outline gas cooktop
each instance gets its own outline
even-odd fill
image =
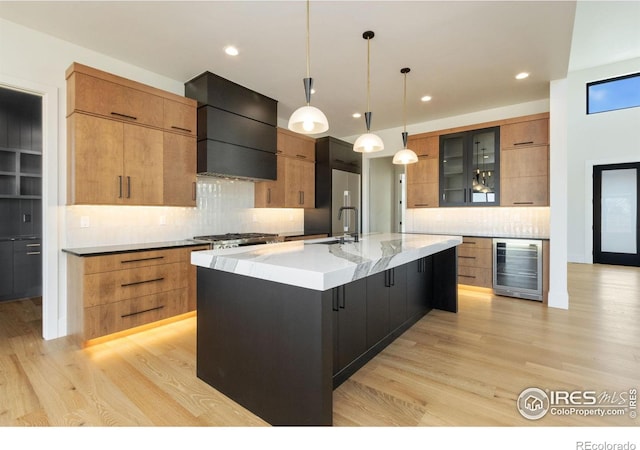
[[[268,233],[227,233],[225,234],[215,235],[197,236],[193,238],[196,240],[207,241],[212,243],[214,249],[219,248],[227,248],[248,245],[263,244],[268,243],[281,242],[283,239],[276,234]]]

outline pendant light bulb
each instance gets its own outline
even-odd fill
[[[396,164],[401,164],[403,165],[417,163],[418,161],[418,157],[415,152],[407,148],[408,138],[408,134],[406,131],[406,75],[410,70],[410,68],[404,68],[400,71],[404,76],[403,108],[404,130],[402,134],[403,145],[403,149],[396,152],[391,163]]]
[[[370,127],[372,114],[370,110],[370,41],[375,35],[373,31],[365,31],[362,36],[367,42],[367,112],[365,112],[365,121],[367,133],[363,134],[357,138],[352,149],[356,152],[363,153],[371,153],[380,151],[384,149],[384,143],[380,137],[370,132]]]
[[[310,102],[313,82],[313,80],[310,76],[310,57],[309,34],[309,16],[310,2],[307,0],[306,15],[306,27],[307,31],[306,42],[307,66],[307,77],[303,79],[306,101],[306,106],[303,106],[294,111],[289,120],[288,125],[289,130],[303,134],[316,134],[326,132],[329,127],[327,118],[322,111],[315,107],[310,106]]]

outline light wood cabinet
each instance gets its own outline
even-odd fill
[[[406,172],[407,194],[407,208],[434,207],[439,207],[439,140],[437,136],[432,136],[423,138],[409,138],[408,145],[418,156],[418,163],[407,165]]]
[[[208,246],[204,246],[87,256],[70,255],[68,259],[68,278],[70,330],[82,345],[90,340],[189,312],[196,309],[196,268],[190,264],[191,251],[206,250]]]
[[[161,205],[163,201],[162,170],[163,172],[163,138],[162,131],[104,119],[80,113],[76,113],[68,118],[69,151],[68,168],[69,172],[68,199],[71,204],[110,204]]]
[[[493,259],[492,238],[467,237],[465,236],[462,243],[458,248],[458,283],[477,287],[492,288],[493,284]]]
[[[195,190],[197,153],[196,132],[196,100],[189,99],[86,66],[75,63],[67,69],[68,204],[103,204],[195,206]]]
[[[547,145],[549,141],[549,122],[548,118],[529,120],[507,124],[501,126],[501,144],[502,148],[511,148],[523,146],[532,146]]]
[[[315,208],[315,139],[293,133],[279,128],[277,144],[277,180],[255,183],[255,207],[290,208]]]
[[[186,136],[173,133],[164,132],[163,147],[163,191],[164,205],[171,206],[196,206],[196,159],[193,155],[193,149],[196,144],[196,138],[193,136]]]
[[[548,133],[548,118],[511,123],[501,126],[501,143],[502,149],[500,165],[501,199],[501,206],[549,206],[549,156]]]

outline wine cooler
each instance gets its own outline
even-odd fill
[[[538,240],[514,239],[497,239],[493,239],[493,289],[496,294],[538,301],[542,301],[543,297],[542,286],[542,265],[543,261],[542,250],[542,241]]]

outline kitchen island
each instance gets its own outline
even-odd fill
[[[332,391],[374,356],[433,308],[457,312],[457,247],[463,240],[458,236],[382,233],[362,236],[358,242],[340,242],[333,238],[289,242],[197,252],[190,259],[197,268],[197,376],[221,392],[273,425],[332,425]]]

